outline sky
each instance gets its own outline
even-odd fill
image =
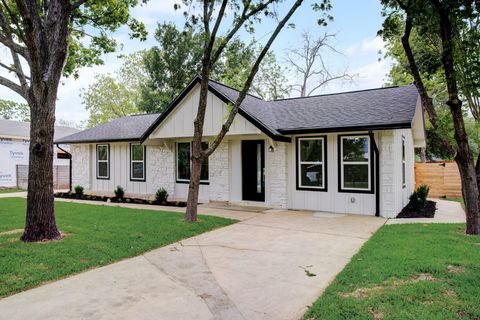
[[[280,64],[286,64],[285,57],[288,48],[299,47],[300,35],[307,30],[313,35],[320,35],[326,32],[337,35],[332,43],[341,54],[326,54],[327,65],[332,72],[342,71],[348,68],[348,73],[357,75],[354,82],[336,82],[316,93],[327,93],[365,89],[379,87],[383,85],[391,64],[388,60],[381,59],[379,52],[384,47],[384,43],[376,35],[382,24],[380,0],[332,0],[333,8],[330,13],[334,17],[334,21],[330,22],[327,27],[321,27],[316,23],[320,13],[311,10],[312,0],[306,0],[291,19],[296,27],[282,30],[272,47]],[[56,118],[79,124],[88,118],[88,114],[83,105],[80,96],[81,91],[93,83],[95,74],[102,73],[112,73],[121,66],[122,60],[117,57],[121,54],[127,54],[154,46],[156,42],[153,36],[157,22],[173,22],[181,28],[185,21],[181,11],[174,11],[173,4],[179,0],[149,0],[146,5],[140,6],[132,10],[132,16],[141,21],[145,24],[149,33],[147,40],[143,42],[136,39],[130,39],[127,28],[123,27],[112,35],[121,46],[116,52],[103,56],[104,65],[81,69],[79,79],[63,79],[59,89],[56,113]],[[256,27],[254,36],[258,41],[266,40],[275,27],[274,21],[264,21]],[[0,86],[0,98],[23,102],[21,98],[8,89]],[[8,52],[6,48],[0,48],[0,60],[8,59]],[[248,43],[252,36],[242,31],[241,38]],[[285,12],[284,6],[278,8],[280,13]],[[293,79],[294,73],[288,76]],[[292,2],[286,0],[286,5]]]

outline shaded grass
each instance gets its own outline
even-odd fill
[[[7,188],[9,189],[0,189],[0,194],[8,193],[23,192],[27,190],[22,189],[18,189],[14,188],[16,189],[11,188],[13,189]]]
[[[308,319],[480,319],[480,237],[464,235],[464,224],[412,224],[410,225],[387,225],[382,227],[362,248],[324,293],[312,306],[304,317]]]
[[[220,227],[232,224],[235,220],[209,216],[199,216],[199,223],[185,223],[181,213],[166,212],[72,203],[55,202],[57,224],[59,229],[68,236],[61,241],[27,244],[18,240],[21,234],[7,235],[0,236],[0,297],[8,295],[94,267],[105,265],[121,259],[138,255],[146,251],[159,247]],[[24,228],[26,199],[16,198],[0,199],[0,232]]]

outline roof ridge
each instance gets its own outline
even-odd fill
[[[134,116],[140,116],[155,115],[161,114],[163,112],[152,112],[148,113],[149,112],[145,113],[133,114],[127,115],[127,117]],[[122,116],[121,118],[123,118]]]
[[[239,93],[241,92],[241,91],[237,89],[223,83],[219,81],[212,79],[208,78],[210,79],[208,80],[218,84],[235,91]],[[265,101],[267,100],[265,100],[260,97],[253,94],[247,92],[247,95],[260,100]]]
[[[401,88],[411,86],[414,84],[408,84],[410,85],[400,86],[391,86],[385,87],[373,88],[357,90],[342,92],[329,93],[325,94],[321,94],[303,97],[297,97],[285,98],[267,101],[268,102],[273,102],[289,100],[302,99],[312,98],[319,97],[337,95],[341,95],[345,94],[356,93],[372,91],[388,89]]]

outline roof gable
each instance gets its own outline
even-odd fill
[[[197,113],[198,103],[200,96],[200,85],[196,84],[183,98],[175,107],[154,129],[149,135],[147,139],[170,138],[176,138],[193,137],[194,133],[194,129],[193,120]],[[205,137],[217,135],[229,113],[229,111],[224,101],[217,96],[213,92],[209,91],[207,97],[207,106],[205,112],[203,131],[203,136]],[[261,130],[241,115],[237,115],[227,135],[256,134],[260,134]]]
[[[196,76],[189,84],[150,127],[145,133],[142,138],[142,142],[146,140],[154,131],[177,107],[181,102],[195,87],[195,86],[201,82],[200,76]],[[256,115],[244,109],[243,104],[239,110],[238,114],[243,117],[255,126],[261,131],[274,140],[290,142],[291,139],[282,135],[272,127],[270,127],[262,122]],[[238,91],[234,89],[209,79],[209,91],[215,95],[219,99],[225,103],[234,103],[239,93]],[[244,103],[252,99],[256,100],[260,103],[265,103],[267,102],[259,98],[248,95],[247,96],[244,101]],[[192,118],[193,119],[195,117],[196,113]]]

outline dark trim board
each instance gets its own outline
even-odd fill
[[[307,128],[285,129],[277,129],[282,134],[299,134],[320,133],[318,134],[325,133],[338,133],[359,131],[372,130],[382,130],[403,129],[412,128],[412,123],[398,123],[400,124],[382,125],[355,126],[336,127],[328,128]]]
[[[314,136],[306,136],[296,137],[295,146],[295,164],[296,168],[295,169],[296,175],[295,180],[296,178],[296,190],[301,191],[311,191],[324,192],[328,192],[328,144],[326,135],[316,135]],[[299,159],[300,155],[299,151],[299,139],[307,139],[309,138],[323,138],[323,144],[324,152],[323,157],[324,175],[323,180],[324,178],[324,187],[322,188],[304,187],[300,186],[299,177],[300,179],[299,166]]]
[[[374,170],[375,172],[376,163],[372,157],[374,150],[369,132],[366,133],[348,134],[337,135],[337,151],[338,159],[337,157],[338,175],[338,193],[347,193],[368,194],[374,194],[375,177]],[[341,137],[353,137],[355,136],[365,136],[369,137],[369,150],[370,172],[370,180],[371,182],[369,190],[356,190],[342,189],[342,177],[341,172],[342,168],[341,161],[342,154]]]
[[[99,140],[92,139],[80,141],[67,141],[55,142],[53,143],[60,144],[95,144],[93,143],[100,144],[106,144],[114,142],[129,142],[136,143],[134,142],[142,143],[140,140],[133,138],[126,139],[122,138],[120,139],[111,139],[107,140],[103,139]]]

